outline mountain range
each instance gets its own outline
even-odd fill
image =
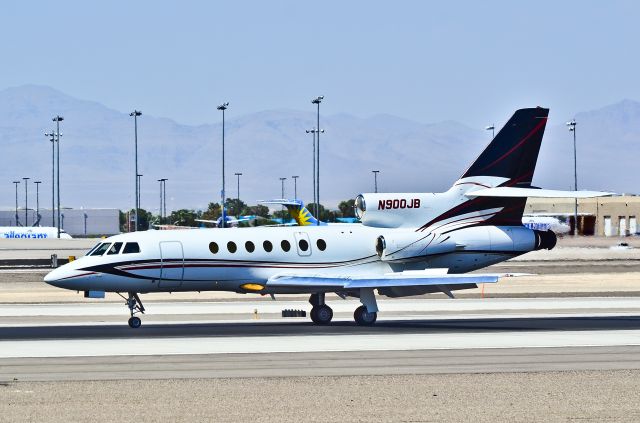
[[[51,207],[51,144],[43,132],[53,130],[52,117],[58,114],[65,118],[61,123],[61,200],[63,207],[101,207],[132,208],[134,201],[134,138],[133,121],[128,112],[113,110],[97,102],[78,99],[46,86],[25,85],[0,91],[0,139],[4,160],[0,181],[0,208],[14,208],[15,198],[14,181],[29,176],[29,207],[35,206],[35,187],[31,182],[40,179],[40,207]],[[325,130],[320,139],[321,202],[332,209],[341,200],[353,198],[359,193],[373,191],[373,169],[380,170],[378,185],[381,192],[418,192],[447,190],[490,140],[490,133],[482,128],[470,128],[454,120],[425,124],[390,115],[379,115],[363,118],[344,114],[321,114],[321,127]],[[237,117],[227,112],[225,130],[226,191],[228,197],[237,197],[237,181],[234,173],[241,172],[240,198],[248,204],[281,196],[281,177],[286,177],[285,197],[294,197],[292,175],[298,175],[298,197],[310,203],[312,197],[312,137],[304,131],[315,126],[316,115],[313,111],[270,110]],[[142,176],[141,206],[155,212],[159,206],[159,178],[167,178],[167,209],[187,208],[204,209],[209,202],[219,201],[221,186],[221,123],[193,126],[180,124],[170,119],[143,114],[138,120],[138,144],[139,172]],[[638,179],[635,167],[640,150],[640,102],[624,100],[600,109],[576,114],[579,188],[629,193],[638,192]],[[570,189],[573,185],[573,137],[563,122],[554,118],[552,109],[533,184],[556,189]],[[24,206],[24,185],[19,185],[19,206]]]

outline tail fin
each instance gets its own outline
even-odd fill
[[[468,198],[474,191],[499,187],[507,187],[526,188],[531,186],[549,110],[537,107],[517,110],[495,137],[457,182],[454,186],[464,186]],[[519,197],[476,196],[459,204],[421,227],[420,230],[424,230],[435,222],[459,216],[480,216],[475,225],[521,225],[527,194]],[[469,217],[464,219],[472,221],[477,219]]]
[[[537,107],[517,110],[511,118],[499,132],[491,142],[463,175],[461,179],[475,177],[492,177],[505,178],[498,184],[505,186],[529,187],[533,177],[549,110],[544,108]]]
[[[286,207],[290,215],[296,222],[300,226],[313,226],[318,225],[318,221],[304,205],[304,203],[300,200],[276,199],[278,200],[260,201],[260,203],[265,204],[281,205]],[[320,221],[320,225],[325,225],[326,223]]]

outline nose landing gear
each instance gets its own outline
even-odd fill
[[[142,322],[140,318],[134,315],[138,313],[144,314],[145,309],[137,293],[133,292],[129,292],[126,299],[122,294],[118,293],[126,302],[127,307],[129,308],[131,316],[128,321],[129,326],[132,328],[139,328]]]

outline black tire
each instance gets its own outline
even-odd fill
[[[331,322],[333,316],[333,312],[331,308],[325,305],[317,306],[313,307],[310,314],[312,321],[316,324],[321,325],[325,325]]]
[[[371,326],[376,322],[377,318],[377,313],[375,312],[369,313],[365,306],[360,306],[355,310],[354,315],[354,319],[357,325],[364,326]]]
[[[141,319],[137,317],[133,316],[128,321],[129,326],[132,328],[139,328],[141,325]]]

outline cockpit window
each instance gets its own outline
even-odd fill
[[[93,256],[101,256],[108,250],[111,245],[111,243],[101,243],[99,247],[94,250],[90,255]]]
[[[138,243],[134,242],[128,242],[127,244],[126,242],[124,249],[122,250],[122,254],[136,253],[140,253],[140,248]]]
[[[102,245],[102,243],[98,243],[85,254],[85,256],[89,256],[90,255],[98,248]]]
[[[122,242],[116,242],[111,246],[107,252],[107,255],[113,255],[118,254],[123,244]]]

